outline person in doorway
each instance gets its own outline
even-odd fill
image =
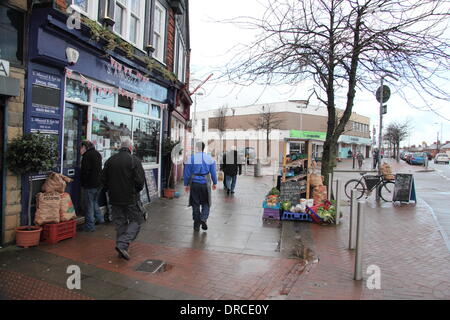
[[[348,158],[352,158],[352,151],[350,150],[348,150]]]
[[[184,180],[185,192],[189,192],[189,206],[192,206],[194,225],[194,230],[199,232],[200,224],[203,230],[208,230],[207,219],[209,218],[210,208],[212,204],[211,199],[211,179],[213,183],[212,190],[216,190],[217,181],[216,164],[214,160],[208,155],[204,153],[205,144],[199,141],[196,145],[196,153],[191,156],[186,162],[184,168]]]
[[[364,158],[363,154],[362,154],[359,150],[357,154],[356,158],[357,156],[359,170],[361,170]]]
[[[100,180],[100,176],[102,168],[102,156],[95,148],[92,142],[88,140],[82,140],[80,148],[80,152],[82,156],[81,165],[81,183],[85,216],[85,222],[84,231],[90,232],[95,230],[95,224],[99,224],[104,223],[104,219],[101,213],[98,203],[98,198],[101,185]]]
[[[226,184],[226,189],[228,196],[230,193],[235,194],[235,188],[237,180],[237,174],[242,175],[242,165],[240,160],[238,157],[238,153],[234,147],[234,148],[223,155],[223,159],[221,169],[224,172]]]
[[[136,239],[140,230],[140,226],[143,222],[144,216],[139,205],[140,195],[140,191],[144,188],[145,178],[145,173],[140,159],[133,155],[133,147],[132,143],[129,139],[125,139],[121,144],[120,152],[110,157],[106,162],[101,176],[101,180],[109,195],[109,200],[112,207],[112,219],[116,229],[116,250],[123,259],[130,260],[130,256],[128,251],[130,243]]]

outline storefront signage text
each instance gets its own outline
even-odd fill
[[[33,70],[32,74],[34,78],[33,84],[51,88],[56,89],[60,89],[60,86],[61,80],[59,77],[49,74],[34,70]]]
[[[60,121],[57,119],[50,119],[35,117],[31,117],[30,130],[31,132],[35,132],[39,131],[40,133],[51,134],[57,134],[59,133]]]
[[[311,139],[321,140],[325,141],[326,137],[326,133],[324,132],[303,131],[301,131],[303,130],[290,130],[290,137],[292,138]]]
[[[0,59],[0,76],[9,77],[9,61],[4,60]]]

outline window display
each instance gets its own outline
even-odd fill
[[[104,92],[99,92],[96,90],[94,90],[93,98],[93,102],[99,104],[101,104],[107,106],[114,107],[115,105],[115,94],[113,93],[109,94]]]
[[[134,117],[133,136],[134,143],[135,147],[135,154],[141,159],[143,163],[159,164],[159,152],[160,130],[160,122],[155,120],[142,118],[138,117]]]
[[[87,102],[89,99],[89,90],[86,85],[83,85],[80,81],[72,79],[67,78],[66,85],[66,98],[83,101]]]

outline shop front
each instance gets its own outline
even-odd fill
[[[52,9],[38,9],[33,12],[33,17],[30,29],[30,60],[28,71],[24,128],[24,132],[38,132],[54,136],[58,141],[59,159],[54,171],[59,172],[73,179],[67,190],[71,196],[77,212],[82,214],[81,199],[80,171],[81,155],[79,150],[80,142],[85,139],[91,140],[102,156],[104,162],[118,151],[122,140],[128,138],[133,141],[135,154],[142,160],[146,175],[146,185],[141,197],[145,204],[160,195],[161,175],[161,142],[164,119],[167,115],[167,106],[170,90],[168,86],[144,75],[146,70],[122,56],[111,52],[105,53],[100,46],[78,30],[68,29],[63,20],[67,17]],[[32,197],[37,193],[46,177],[46,173],[39,173],[23,179],[31,179]],[[29,184],[24,183],[23,199],[27,199],[30,191]],[[101,206],[107,204],[104,192],[99,200]],[[78,56],[77,62],[68,63],[68,56]],[[25,214],[22,218],[22,224],[26,223]],[[23,207],[28,207],[26,202]]]
[[[311,145],[312,158],[317,160],[322,158],[323,152],[323,143],[326,139],[326,133],[324,132],[307,131],[301,130],[290,130],[290,138],[294,138],[307,140],[311,140],[313,141]],[[289,148],[288,152],[298,152],[306,154],[306,146],[305,142],[291,142],[288,147]]]
[[[369,158],[371,150],[372,143],[371,139],[353,136],[341,135],[338,140],[338,158],[344,159],[349,157],[349,150],[353,154],[357,154],[359,151],[363,154],[365,158]]]

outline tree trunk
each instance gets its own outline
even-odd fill
[[[323,152],[321,170],[321,174],[324,178],[324,184],[328,186],[328,177],[329,173],[332,173],[335,166],[336,166],[337,150],[337,139],[334,139],[334,137],[330,137],[333,139],[327,139],[324,144],[324,148]]]

